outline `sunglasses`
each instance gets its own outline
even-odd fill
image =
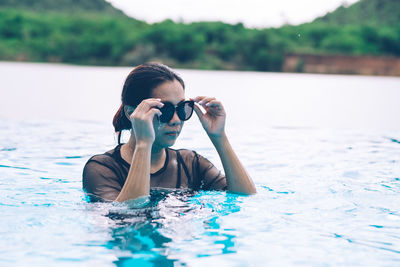
[[[165,123],[169,122],[171,120],[174,115],[174,114],[176,110],[178,116],[180,120],[185,121],[189,119],[192,115],[194,107],[194,101],[183,101],[185,102],[181,102],[175,106],[170,102],[163,102],[163,107],[159,108],[162,113],[162,114],[159,118],[160,122]]]

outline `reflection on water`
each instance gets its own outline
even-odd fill
[[[204,192],[195,192],[188,190],[152,190],[150,201],[145,208],[133,209],[123,205],[113,206],[105,216],[112,221],[111,238],[104,247],[113,250],[118,259],[115,263],[119,266],[126,266],[130,264],[136,266],[150,262],[157,266],[167,266],[186,265],[179,255],[183,250],[195,257],[204,257],[232,253],[236,252],[234,239],[235,239],[234,229],[222,229],[217,221],[220,217],[240,211],[238,195],[221,192],[208,193]]]

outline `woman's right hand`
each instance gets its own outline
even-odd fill
[[[136,108],[132,114],[130,114],[130,119],[132,126],[133,132],[135,136],[136,144],[144,143],[148,145],[153,143],[155,138],[155,134],[153,124],[153,120],[155,115],[159,116],[163,113],[157,108],[161,108],[164,104],[161,101],[161,99],[150,98],[142,101]]]

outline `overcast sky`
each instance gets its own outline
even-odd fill
[[[190,22],[195,21],[212,21],[218,20],[230,23],[242,22],[249,27],[278,27],[285,23],[294,24],[298,24],[311,21],[315,18],[334,10],[342,4],[353,4],[359,0],[106,0],[116,7],[122,10],[128,15],[151,23],[161,21],[168,18],[178,21]]]

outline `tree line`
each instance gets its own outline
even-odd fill
[[[371,55],[400,56],[400,27],[393,25],[352,24],[341,25],[320,20],[296,26],[287,25],[279,28],[259,29],[246,28],[242,23],[233,25],[220,22],[177,23],[169,20],[154,24],[150,24],[124,16],[91,12],[62,12],[52,11],[42,12],[11,8],[0,8],[0,60],[11,60],[45,62],[58,62],[94,65],[135,65],[148,61],[158,60],[175,67],[207,69],[255,70],[262,71],[281,71],[285,53]]]

